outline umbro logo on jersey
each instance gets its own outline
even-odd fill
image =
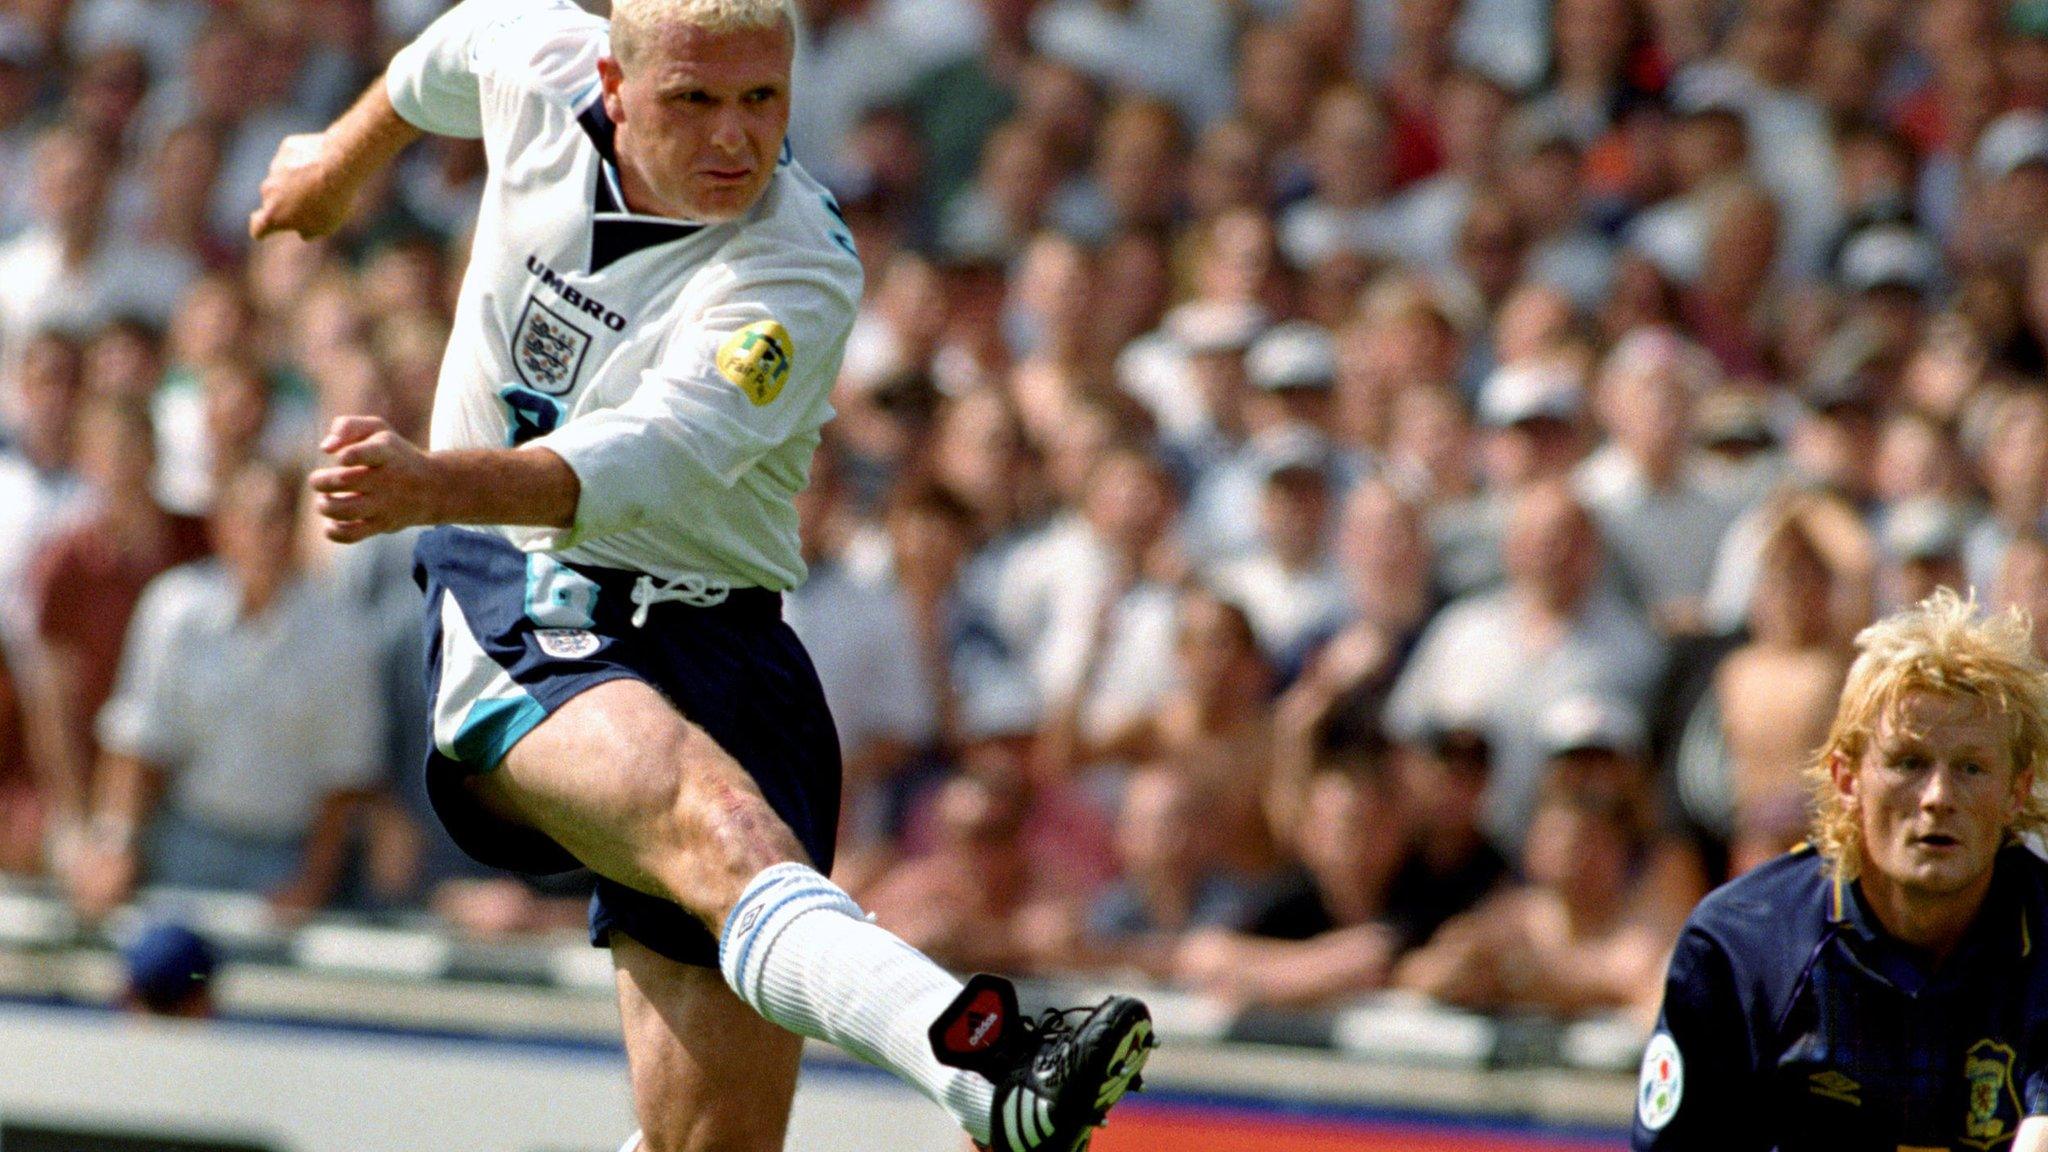
[[[626,323],[626,317],[566,282],[551,268],[530,254],[525,261],[529,272],[540,279],[543,285],[552,291],[573,309],[600,322],[608,329],[614,332],[622,331]]]

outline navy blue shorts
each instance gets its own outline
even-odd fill
[[[571,698],[603,682],[631,678],[653,686],[745,768],[822,872],[832,866],[841,790],[841,759],[833,723],[810,658],[781,617],[780,594],[761,589],[733,589],[724,602],[707,608],[673,601],[651,605],[644,627],[634,627],[631,594],[639,573],[562,563],[545,554],[527,554],[495,534],[441,526],[422,534],[415,551],[415,577],[426,593],[426,675],[433,732],[426,765],[428,799],[454,842],[481,863],[528,874],[553,874],[582,866],[565,848],[539,831],[490,813],[463,780],[495,769],[518,740]],[[701,922],[676,904],[599,877],[589,912],[592,944],[605,948],[614,929],[679,962],[716,968],[717,941]]]

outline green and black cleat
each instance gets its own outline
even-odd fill
[[[1083,1152],[1110,1109],[1129,1091],[1142,1089],[1142,1069],[1156,1042],[1148,1009],[1138,999],[1115,995],[1093,1007],[1046,1011],[1034,1021],[1022,1017],[1013,985],[998,976],[975,975],[929,1030],[935,1056],[942,1063],[982,1075],[996,1086],[990,1121],[989,1152]]]

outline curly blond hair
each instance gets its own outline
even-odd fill
[[[621,63],[630,64],[656,28],[674,22],[716,33],[795,26],[788,0],[612,0],[610,17],[612,53]]]
[[[1915,606],[1867,626],[1855,638],[1859,654],[1850,669],[1825,743],[1806,770],[1813,805],[1812,842],[1841,879],[1854,880],[1859,868],[1860,828],[1834,782],[1829,765],[1837,754],[1855,770],[1881,722],[1911,693],[1924,693],[1980,700],[1993,716],[2004,718],[2014,773],[2032,772],[2034,783],[2007,832],[2012,836],[2048,825],[2048,798],[2042,793],[2048,760],[2048,668],[2031,647],[2031,619],[2017,607],[1995,614],[1981,613],[1975,600],[1943,587]]]

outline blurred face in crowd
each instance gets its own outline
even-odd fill
[[[97,228],[107,199],[115,166],[113,157],[91,138],[76,130],[56,129],[39,138],[34,153],[34,177],[38,210],[43,220],[65,236]]]
[[[1340,567],[1352,580],[1354,606],[1367,620],[1415,611],[1427,600],[1431,545],[1419,511],[1387,481],[1376,479],[1360,482],[1346,498],[1336,544]]]
[[[1511,583],[1552,612],[1575,613],[1597,578],[1601,557],[1598,534],[1590,518],[1562,486],[1544,485],[1532,489],[1517,502],[1509,520],[1503,554]]]
[[[1037,226],[1057,186],[1058,174],[1048,134],[1034,125],[1014,119],[993,132],[984,147],[978,180],[982,190],[989,196],[1014,232],[1027,233]]]
[[[1088,142],[1095,138],[1103,97],[1090,77],[1071,65],[1039,54],[1028,57],[1020,74],[1017,89],[1017,122],[1028,126],[1057,151],[1053,174],[1055,180],[1068,167],[1079,162]]]
[[[1739,307],[1751,305],[1764,288],[1775,264],[1778,246],[1779,216],[1775,202],[1760,189],[1740,188],[1722,198],[1708,237],[1701,280],[1704,289]]]
[[[1025,446],[1014,412],[992,388],[954,400],[941,409],[934,457],[940,482],[984,516],[1013,504],[1024,480]]]
[[[1335,207],[1356,208],[1376,203],[1384,194],[1387,177],[1384,164],[1387,147],[1387,127],[1383,113],[1370,94],[1356,87],[1338,87],[1325,94],[1316,104],[1305,144],[1317,199]]]
[[[1096,145],[1096,179],[1116,213],[1116,222],[1124,228],[1159,228],[1173,219],[1182,194],[1182,134],[1179,117],[1170,106],[1154,100],[1141,100],[1118,106],[1102,124],[1102,134]]]
[[[1247,29],[1242,40],[1237,63],[1239,109],[1262,139],[1284,145],[1296,138],[1309,118],[1316,76],[1313,58],[1304,42],[1292,31],[1273,24],[1259,24]]]
[[[1830,762],[1830,772],[1860,831],[1861,884],[1879,906],[1978,900],[1988,887],[1995,856],[2032,782],[2030,773],[2015,770],[2009,723],[1979,698],[1909,691],[1880,720],[1861,757],[1852,763],[1838,753]]]
[[[1879,497],[1892,502],[1919,496],[1942,498],[1959,495],[1963,486],[1962,463],[1947,434],[1930,420],[1902,413],[1885,421],[1878,438],[1875,480]]]
[[[1486,302],[1499,303],[1514,289],[1521,277],[1524,241],[1520,226],[1506,200],[1498,195],[1488,194],[1476,198],[1469,210],[1459,237],[1456,258]]]
[[[2035,623],[2032,638],[2037,654],[2048,655],[2048,542],[2038,537],[2024,536],[2011,541],[2001,556],[1996,580],[1995,603],[1999,606],[2015,606],[2026,612]]]
[[[1123,553],[1127,561],[1138,562],[1169,526],[1175,510],[1171,486],[1160,467],[1136,452],[1120,451],[1107,456],[1094,470],[1083,501],[1084,515],[1101,540]]]
[[[183,365],[200,364],[224,357],[248,345],[255,319],[247,298],[233,278],[225,275],[213,275],[198,280],[187,290],[174,317],[170,335],[170,348],[173,361]]]
[[[1796,427],[1791,440],[1791,454],[1796,468],[1807,478],[1850,500],[1861,500],[1870,493],[1872,465],[1877,450],[1878,424],[1873,411],[1861,404],[1842,404],[1807,413]]]
[[[78,470],[103,503],[147,502],[150,497],[150,485],[156,459],[154,431],[146,411],[133,404],[111,399],[95,399],[81,415],[78,434]]]
[[[1397,787],[1376,768],[1320,771],[1310,782],[1307,808],[1316,818],[1302,822],[1298,854],[1312,875],[1329,878],[1343,889],[1384,884],[1407,853],[1409,824]]]
[[[1424,842],[1439,838],[1466,839],[1479,835],[1478,824],[1490,768],[1484,744],[1474,734],[1454,734],[1439,741],[1401,745],[1394,758],[1405,803],[1415,819]]]
[[[1249,689],[1255,693],[1264,688],[1264,669],[1250,625],[1242,610],[1205,592],[1191,592],[1181,599],[1176,637],[1176,670],[1183,687],[1197,700],[1214,703]]]
[[[1198,293],[1203,299],[1246,302],[1263,306],[1270,304],[1281,269],[1278,242],[1271,219],[1263,212],[1249,209],[1229,212],[1213,221],[1203,240],[1197,269]]]
[[[1615,901],[1627,891],[1630,862],[1630,835],[1616,808],[1603,802],[1559,798],[1541,805],[1532,817],[1525,847],[1524,867],[1530,881],[1576,901]]]
[[[216,467],[246,459],[256,454],[258,443],[269,415],[270,388],[260,369],[245,363],[229,360],[211,364],[200,372],[208,450]]]
[[[1675,356],[1655,355],[1603,380],[1602,409],[1611,436],[1629,455],[1660,476],[1668,476],[1687,448],[1691,399]]]
[[[84,376],[86,390],[96,397],[112,398],[139,405],[147,402],[159,383],[162,373],[161,349],[155,337],[132,325],[114,324],[102,329],[86,349]]]
[[[208,526],[214,549],[239,584],[245,609],[259,614],[289,578],[295,566],[298,479],[271,464],[255,462],[234,472],[219,494]]]
[[[1765,546],[1749,610],[1750,627],[1756,642],[1794,648],[1807,648],[1824,640],[1828,633],[1832,577],[1824,559],[1802,528],[1788,524],[1775,533]]]
[[[616,126],[616,147],[627,198],[636,211],[680,219],[713,222],[732,221],[751,209],[775,173],[790,116],[790,74],[795,34],[786,21],[772,27],[713,32],[670,19],[636,29],[633,39],[614,44],[621,56],[598,62],[605,109]]]
[[[1391,455],[1402,463],[1420,468],[1429,485],[1428,497],[1463,495],[1475,482],[1471,447],[1475,442],[1471,419],[1461,398],[1450,387],[1415,387],[1402,392],[1395,401],[1390,434]]]
[[[1268,479],[1261,501],[1261,519],[1264,540],[1276,559],[1287,569],[1297,571],[1311,568],[1323,554],[1323,543],[1330,510],[1329,480],[1319,467],[1295,466],[1280,470]]]
[[[1270,194],[1266,169],[1268,144],[1257,128],[1247,119],[1234,117],[1218,120],[1207,127],[1197,141],[1187,182],[1191,214],[1198,220],[1210,219],[1222,212],[1238,208],[1263,208]]]
[[[73,450],[78,412],[83,393],[83,352],[73,340],[55,333],[46,332],[30,337],[17,373],[17,436],[26,457],[39,468],[57,469],[69,466]]]
[[[1992,424],[1980,469],[1996,510],[2006,521],[2029,525],[2048,498],[2048,396],[2030,391],[2016,394],[1999,407],[1999,418]]]
[[[1165,765],[1137,772],[1125,786],[1116,833],[1116,848],[1126,870],[1136,876],[1183,885],[1196,883],[1211,859],[1201,832],[1205,806],[1200,790],[1184,775]]]
[[[1629,0],[1558,0],[1553,15],[1556,61],[1561,77],[1570,82],[1583,84],[1596,80],[1612,83],[1618,80],[1625,57],[1632,28]]]

